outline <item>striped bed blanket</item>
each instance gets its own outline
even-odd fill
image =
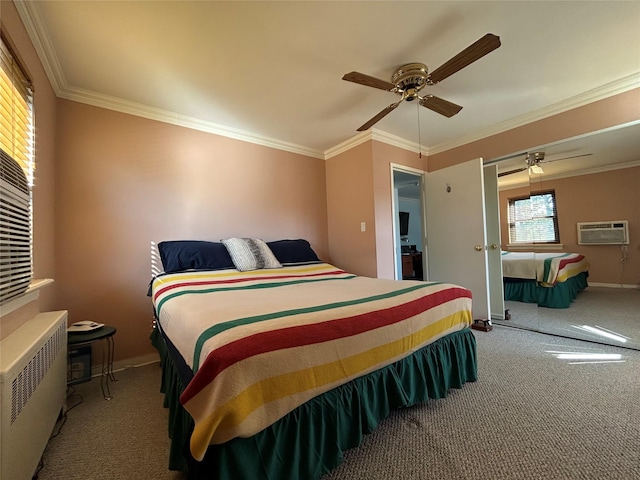
[[[179,400],[193,418],[195,425],[190,444],[192,457],[202,460],[209,445],[224,443],[236,437],[251,437],[312,398],[359,377],[391,364],[448,334],[468,327],[472,324],[471,291],[453,284],[386,280],[356,276],[325,263],[242,272],[235,270],[181,272],[159,276],[152,282],[152,298],[159,325],[195,373]]]
[[[589,263],[583,255],[575,253],[544,253],[522,252],[502,252],[503,277],[537,280],[543,286],[552,286],[558,283],[564,282],[569,278],[573,277],[583,272],[588,272],[589,268]]]

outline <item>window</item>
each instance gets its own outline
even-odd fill
[[[0,117],[0,147],[20,165],[27,176],[30,186],[33,180],[33,123],[32,101],[33,97],[31,83],[11,52],[4,38],[1,36],[0,51],[0,103],[2,107]]]
[[[12,298],[22,295],[28,287],[32,276],[31,262],[32,254],[32,206],[31,187],[33,183],[33,96],[30,81],[11,51],[3,35],[0,35],[0,220],[0,305]]]
[[[555,190],[535,193],[527,197],[509,198],[508,212],[509,230],[509,243],[559,243],[559,235],[555,196]]]

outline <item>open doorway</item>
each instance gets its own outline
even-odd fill
[[[424,263],[423,252],[425,233],[424,223],[423,180],[424,172],[392,164],[393,211],[395,266],[395,279],[403,279],[424,280]]]

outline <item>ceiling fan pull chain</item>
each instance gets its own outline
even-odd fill
[[[419,104],[420,103],[416,102],[417,119],[418,129],[418,138],[419,156],[420,160],[422,158],[421,151],[421,136],[420,117],[420,113]]]

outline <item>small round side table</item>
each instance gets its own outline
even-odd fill
[[[85,332],[68,332],[68,346],[76,347],[83,344],[90,344],[97,341],[101,342],[102,363],[101,374],[101,388],[105,400],[110,400],[113,398],[110,392],[109,385],[109,381],[117,381],[113,372],[114,348],[114,336],[117,328],[105,325],[97,329]],[[106,349],[104,344],[106,342]]]

